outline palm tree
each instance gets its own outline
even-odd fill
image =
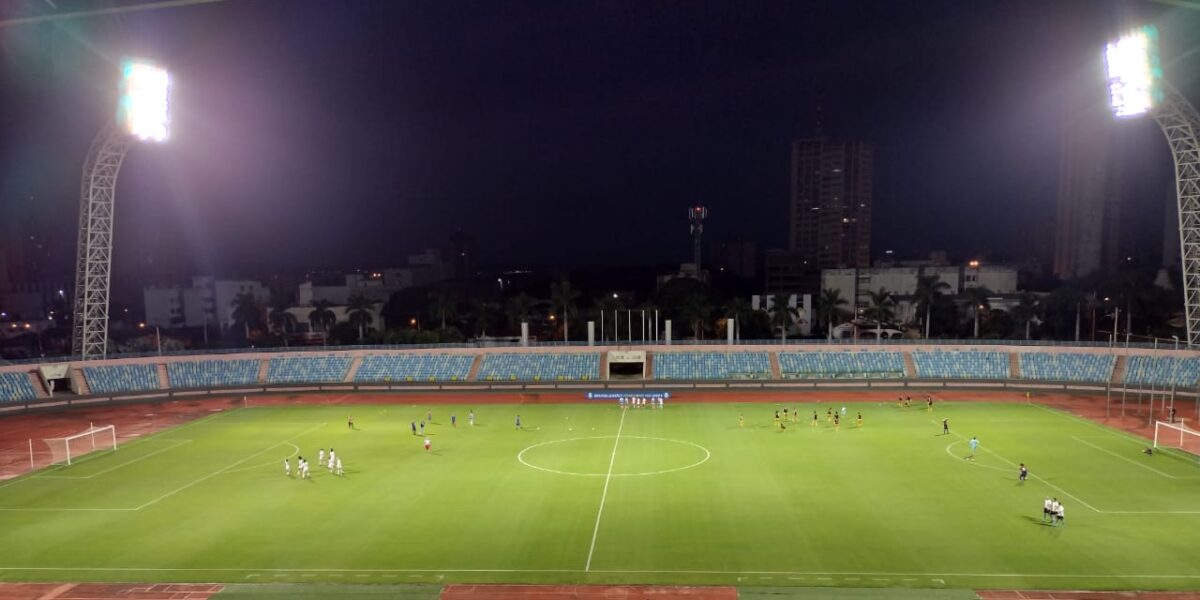
[[[703,294],[699,293],[694,293],[687,296],[679,310],[681,318],[693,325],[693,333],[697,339],[703,339],[704,323],[712,312],[712,308]]]
[[[328,333],[330,327],[336,323],[337,319],[336,315],[331,309],[333,303],[327,300],[321,299],[313,302],[313,310],[308,314],[309,323],[312,328],[320,330],[323,334]]]
[[[964,293],[968,300],[973,314],[974,322],[974,337],[979,338],[979,316],[981,311],[990,309],[990,303],[988,299],[992,292],[985,287],[965,288]]]
[[[440,319],[441,323],[441,329],[445,329],[446,325],[447,319],[453,319],[457,313],[457,300],[452,293],[442,291],[431,294],[431,314],[436,319]]]
[[[251,327],[259,327],[262,323],[262,311],[257,301],[252,292],[241,292],[232,300],[231,305],[233,307],[232,318],[235,325],[243,327],[246,339],[248,339]]]
[[[348,298],[347,305],[347,317],[350,324],[358,329],[359,336],[359,342],[363,341],[366,327],[372,323],[373,319],[370,309],[373,307],[373,303],[367,298],[359,293]]]
[[[827,331],[827,339],[831,339],[834,325],[833,321],[846,313],[846,311],[840,307],[848,303],[846,299],[841,298],[839,289],[827,288],[822,290],[821,294],[818,300],[818,312],[820,320],[825,324]]]
[[[870,318],[876,321],[876,338],[877,342],[881,342],[882,328],[883,321],[892,321],[894,318],[894,308],[895,302],[892,294],[882,287],[874,292],[869,292],[869,298],[870,304],[867,308],[866,315]]]
[[[793,317],[799,317],[799,311],[795,308],[788,307],[788,303],[790,299],[789,295],[780,293],[776,293],[771,298],[772,305],[770,311],[772,328],[778,327],[781,331],[781,341],[786,343],[786,333],[793,323]]]
[[[533,312],[534,304],[533,298],[524,293],[521,293],[510,298],[507,303],[505,310],[509,321],[514,330],[519,330],[521,324],[529,321]]]
[[[726,313],[729,318],[733,318],[735,323],[735,339],[740,341],[740,334],[742,322],[752,313],[753,309],[749,301],[739,297],[734,297],[728,303],[726,307]]]
[[[1037,314],[1039,307],[1038,299],[1032,292],[1026,291],[1021,294],[1018,305],[1014,307],[1012,312],[1014,319],[1019,323],[1023,323],[1025,330],[1025,340],[1030,340],[1030,334],[1031,322]]]
[[[290,306],[290,300],[285,294],[273,294],[270,300],[269,309],[269,319],[270,323],[278,332],[283,339],[285,346],[289,345],[287,335],[296,326],[296,317],[287,311]]]
[[[556,310],[561,309],[563,316],[563,324],[564,342],[569,341],[569,317],[576,312],[575,301],[581,296],[578,290],[573,289],[569,281],[563,280],[557,283],[552,283],[550,288],[551,296],[551,301]]]
[[[914,296],[916,303],[915,307],[918,313],[924,312],[925,316],[924,320],[925,338],[929,339],[931,332],[931,311],[932,307],[942,295],[943,290],[947,290],[951,287],[947,283],[940,280],[940,274],[919,275]]]
[[[494,323],[494,313],[492,304],[476,299],[471,303],[471,315],[474,322],[477,337],[486,337],[487,331]]]

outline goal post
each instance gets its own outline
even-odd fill
[[[1155,421],[1154,444],[1155,449],[1164,448],[1178,449],[1196,455],[1200,455],[1200,431],[1194,430],[1186,426],[1185,422],[1174,423],[1163,421]]]
[[[88,429],[82,432],[68,436],[56,438],[44,438],[43,443],[48,447],[50,454],[50,464],[63,464],[70,465],[82,455],[101,450],[117,450],[117,443],[115,425],[97,426],[91,425]]]

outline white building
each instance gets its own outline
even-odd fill
[[[248,280],[218,280],[212,277],[193,277],[192,287],[147,287],[142,291],[147,325],[166,328],[177,327],[196,327],[217,325],[225,329],[233,324],[232,316],[234,299],[241,293],[251,293],[260,305],[265,306],[270,300],[269,290],[260,282]]]
[[[985,288],[997,295],[1016,293],[1018,276],[1016,268],[1005,266],[986,266],[973,262],[965,266],[926,266],[855,269],[828,269],[822,271],[822,289],[834,289],[839,291],[842,298],[847,300],[847,309],[853,309],[856,314],[870,305],[870,294],[884,288],[896,299],[896,317],[899,322],[913,321],[911,296],[916,293],[918,278],[922,276],[937,275],[948,287],[941,292],[950,296],[959,296],[968,288]]]
[[[794,327],[793,334],[797,332],[802,336],[807,336],[811,334],[815,316],[812,296],[808,294],[801,295],[791,294],[788,298],[787,307],[797,309],[797,315],[793,317]],[[755,310],[761,310],[769,313],[774,305],[774,295],[751,295],[751,307]]]

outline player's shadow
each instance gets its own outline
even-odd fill
[[[1055,527],[1055,525],[1051,522],[1043,519],[1028,515],[1024,515],[1022,518],[1031,523],[1042,526],[1047,527]]]

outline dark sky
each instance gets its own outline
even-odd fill
[[[60,233],[71,262],[80,168],[89,140],[112,113],[118,59],[127,54],[165,62],[174,72],[174,130],[167,146],[133,149],[122,172],[118,197],[117,260],[151,256],[182,257],[204,272],[399,263],[407,252],[444,241],[455,227],[477,233],[488,263],[649,264],[689,259],[685,208],[694,202],[708,205],[710,240],[741,234],[771,248],[786,243],[789,141],[813,133],[820,106],[826,135],[877,144],[874,255],[886,248],[908,255],[933,249],[1014,257],[1029,255],[1044,239],[1054,212],[1060,122],[1067,83],[1098,63],[1100,45],[1113,31],[1139,17],[1160,25],[1167,76],[1200,104],[1200,11],[1186,6],[1116,0],[733,2],[502,2],[322,0],[230,0],[219,3],[0,28],[0,198],[5,219],[34,209]],[[1133,193],[1161,205],[1170,171],[1166,149],[1150,121],[1125,125]],[[134,1],[55,0],[3,0],[0,19],[145,3]]]

